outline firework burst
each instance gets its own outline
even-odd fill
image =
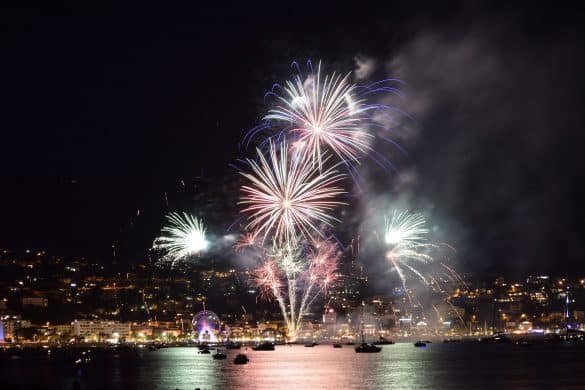
[[[360,156],[367,153],[370,149],[372,135],[365,130],[369,119],[368,111],[374,107],[366,105],[363,99],[358,98],[356,85],[352,84],[348,75],[335,74],[322,76],[320,63],[316,72],[311,71],[309,75],[305,77],[299,73],[293,79],[286,82],[282,89],[282,94],[277,96],[277,103],[263,119],[270,121],[283,122],[287,124],[285,131],[295,136],[295,145],[321,169],[323,165],[323,148],[327,148],[334,153],[343,161],[351,161],[358,162]]]
[[[430,232],[426,226],[426,218],[421,214],[404,211],[399,212],[395,210],[390,218],[386,216],[385,219],[385,226],[384,239],[386,244],[393,245],[399,244],[402,245],[419,245],[426,240],[426,235]]]
[[[333,167],[322,171],[316,171],[308,160],[290,157],[288,144],[284,140],[278,149],[271,140],[267,157],[257,148],[259,162],[247,160],[253,173],[240,173],[251,183],[242,187],[243,195],[239,203],[245,206],[241,213],[247,214],[249,222],[246,228],[252,231],[264,241],[269,234],[273,235],[275,242],[279,245],[295,242],[302,236],[309,238],[314,233],[320,234],[319,224],[331,225],[337,219],[329,213],[336,207],[345,203],[333,199],[345,192],[340,187],[334,186],[345,177]]]
[[[240,237],[233,247],[236,252],[240,252],[247,248],[252,248],[258,245],[258,241],[257,236],[254,232],[244,232]]]
[[[199,219],[187,213],[177,213],[173,212],[166,215],[167,224],[161,230],[161,236],[155,239],[153,249],[163,251],[165,260],[170,260],[172,264],[180,260],[186,259],[192,256],[197,255],[206,250],[208,246],[208,242],[206,239],[206,229],[201,219]]]
[[[258,288],[259,288],[261,297],[267,300],[274,298],[280,302],[282,299],[282,295],[281,291],[282,287],[281,278],[279,274],[280,272],[275,262],[271,260],[265,260],[262,265],[255,270],[255,281]]]
[[[426,226],[426,218],[421,214],[415,213],[411,213],[407,211],[394,211],[391,217],[385,216],[384,242],[388,247],[386,254],[387,261],[392,264],[400,279],[405,290],[406,290],[406,276],[405,271],[414,275],[428,285],[430,280],[420,271],[416,268],[416,264],[429,262],[433,260],[429,250],[435,247],[431,244],[427,243],[427,234],[430,232]]]

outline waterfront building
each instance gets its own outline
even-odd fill
[[[117,339],[117,340],[129,338],[131,334],[131,323],[124,323],[116,321],[98,321],[76,320],[72,323],[73,337],[82,338],[86,341],[104,341],[110,339]]]

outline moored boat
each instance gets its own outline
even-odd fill
[[[382,348],[368,343],[363,343],[361,344],[355,348],[355,352],[358,353],[376,353],[380,352]]]
[[[269,342],[265,342],[257,345],[252,348],[255,351],[273,351],[275,350],[275,346],[274,343]]]
[[[237,365],[246,364],[249,362],[249,359],[246,354],[239,354],[235,357],[234,362],[234,364],[239,364]]]
[[[390,340],[387,339],[381,336],[380,336],[378,341],[373,343],[375,345],[390,345],[395,344],[394,341]]]
[[[225,360],[227,358],[227,354],[223,352],[222,352],[218,349],[214,355],[213,353],[213,359],[216,360]]]
[[[361,335],[361,344],[355,348],[355,352],[358,353],[376,353],[380,352],[382,348],[365,342],[365,338],[363,328],[363,323],[362,321],[361,328],[362,328]]]

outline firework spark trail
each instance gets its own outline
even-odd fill
[[[438,309],[434,304],[431,304],[431,305],[433,308],[437,316],[437,319],[440,321],[442,321],[442,317],[439,310]]]
[[[294,340],[299,332],[304,314],[318,296],[327,291],[328,287],[335,281],[335,273],[338,263],[337,246],[331,241],[317,240],[312,244],[302,246],[299,242],[292,246],[279,247],[275,245],[266,255],[265,259],[256,271],[256,284],[261,289],[263,298],[273,298],[278,302],[287,325],[289,338]]]
[[[465,326],[465,322],[463,318],[459,313],[456,308],[449,300],[450,299],[446,299],[445,302],[448,303],[448,304],[456,314],[458,317],[462,325]]]
[[[336,207],[345,203],[333,199],[346,191],[334,185],[345,177],[336,170],[335,166],[322,171],[315,171],[310,161],[292,158],[289,157],[290,148],[284,140],[278,149],[271,140],[267,157],[257,148],[259,162],[247,160],[253,173],[240,172],[251,183],[242,187],[243,194],[239,203],[245,206],[241,213],[247,214],[249,222],[245,229],[253,230],[264,241],[271,232],[277,244],[297,242],[300,237],[310,238],[315,233],[322,235],[317,224],[331,225],[333,221],[339,221],[329,213]]]
[[[279,269],[274,261],[267,260],[255,271],[256,283],[261,292],[261,296],[267,300],[273,297],[278,303],[286,323],[289,323],[289,317],[287,313],[285,301],[282,292],[282,287],[281,279],[279,276]]]
[[[447,269],[450,275],[457,281],[461,283],[467,289],[469,289],[469,287],[459,273],[458,273],[452,268],[441,262],[440,264],[443,268]]]
[[[311,305],[318,295],[318,292],[322,291],[326,292],[331,283],[335,280],[335,271],[337,270],[338,260],[336,253],[336,247],[332,243],[325,241],[321,241],[315,244],[315,248],[309,256],[309,264],[306,277],[307,281],[306,291],[303,297],[299,311],[299,316],[302,316],[306,309]],[[316,285],[319,290],[316,294],[311,295]]]
[[[205,237],[206,229],[202,221],[188,213],[177,213],[173,212],[166,215],[167,223],[161,230],[161,236],[155,239],[152,249],[164,251],[164,260],[170,260],[172,266],[178,261],[186,259],[191,256],[198,255],[208,247],[208,242]]]

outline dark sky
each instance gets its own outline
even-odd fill
[[[583,230],[584,102],[583,12],[566,5],[501,8],[471,1],[431,7],[398,3],[372,7],[357,2],[344,8],[337,3],[313,5],[291,4],[289,8],[257,7],[199,4],[186,8],[130,6],[92,9],[69,5],[8,9],[1,11],[2,37],[1,85],[2,133],[0,212],[0,246],[46,248],[56,253],[79,254],[106,258],[111,242],[137,241],[125,255],[137,258],[151,241],[164,208],[163,193],[171,194],[171,208],[190,207],[180,194],[182,179],[189,183],[200,174],[217,182],[233,180],[234,172],[228,165],[244,154],[237,148],[243,132],[257,124],[265,108],[262,97],[272,84],[289,77],[291,60],[321,59],[330,67],[344,72],[356,69],[355,56],[361,56],[371,77],[399,77],[407,83],[404,100],[394,103],[413,116],[396,128],[396,139],[409,151],[408,158],[392,156],[400,176],[387,172],[365,173],[371,191],[362,204],[365,214],[385,201],[428,211],[438,234],[458,248],[457,258],[463,267],[480,275],[585,271],[585,244]]]

